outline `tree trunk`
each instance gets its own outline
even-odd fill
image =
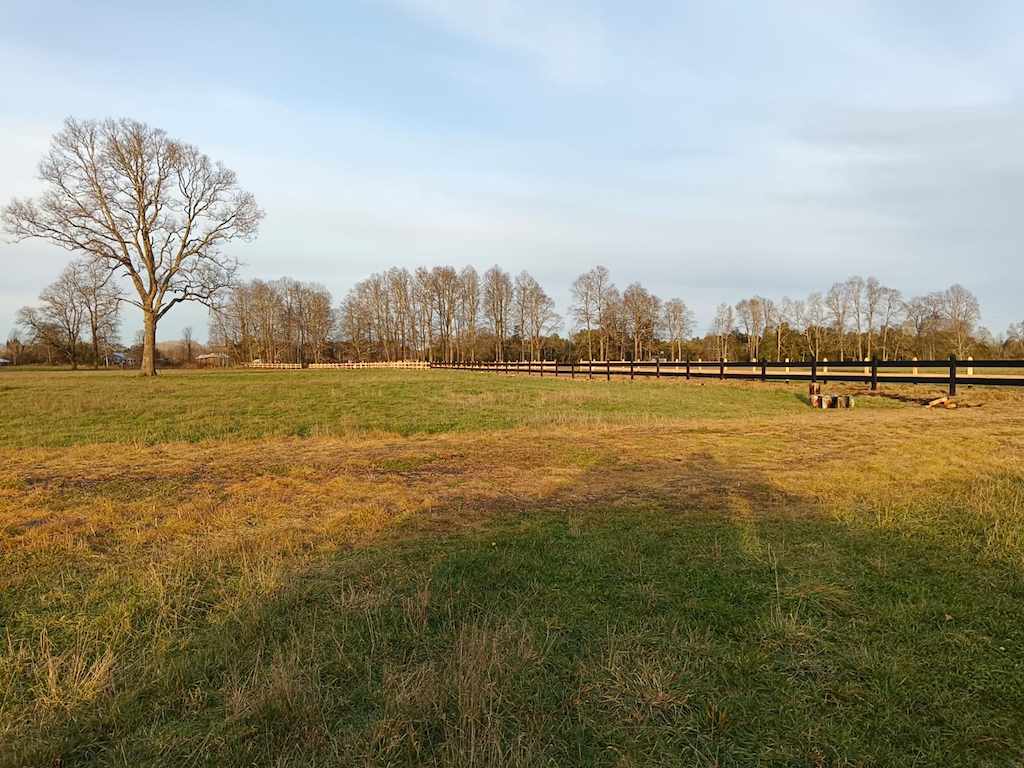
[[[156,335],[157,318],[154,311],[149,310],[144,310],[144,343],[140,374],[144,376],[153,376],[157,375],[155,364],[155,357]]]

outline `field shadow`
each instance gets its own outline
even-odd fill
[[[1024,639],[1024,588],[1019,567],[989,561],[950,538],[823,513],[821,502],[783,490],[766,471],[695,448],[673,456],[603,455],[541,496],[507,488],[473,511],[473,525],[450,527],[475,497],[438,500],[418,536],[382,534],[367,545],[309,558],[255,551],[210,565],[182,564],[179,572],[127,574],[107,595],[134,595],[123,611],[136,642],[89,696],[55,705],[45,717],[0,749],[0,763],[42,765],[116,764],[241,766],[254,764],[590,766],[704,764],[816,764],[835,759],[855,764],[982,764],[1015,759],[1023,747],[1024,670],[1006,663],[1005,650]],[[374,462],[376,477],[394,476],[413,489],[461,479],[445,459],[399,455]],[[56,679],[94,684],[83,666],[72,643],[49,657]],[[81,658],[103,659],[104,639]]]

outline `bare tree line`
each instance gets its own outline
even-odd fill
[[[354,286],[342,301],[339,311],[338,353],[350,359],[376,359],[390,361],[420,359],[448,362],[475,362],[479,360],[536,359],[544,355],[546,345],[561,324],[554,302],[535,279],[526,270],[514,278],[498,266],[491,267],[482,276],[470,265],[459,271],[449,265],[431,268],[421,267],[411,271],[398,267],[372,275]]]
[[[998,343],[985,329],[975,329],[981,314],[978,301],[964,285],[956,284],[945,290],[905,300],[898,289],[885,286],[875,277],[852,276],[843,282],[834,283],[827,293],[814,292],[806,300],[795,300],[785,297],[778,301],[756,296],[741,300],[734,307],[726,304],[719,305],[702,350],[711,358],[781,360],[786,358],[877,359],[884,360],[915,357],[933,359],[951,354],[966,358],[976,348],[985,350],[986,356],[1013,353],[1013,347]],[[1011,325],[1010,340],[1015,335]]]
[[[977,298],[961,285],[909,299],[875,278],[854,276],[801,300],[753,295],[734,304],[721,303],[704,337],[694,336],[695,316],[682,299],[662,300],[636,281],[620,291],[606,268],[598,266],[578,276],[570,285],[569,335],[562,339],[563,320],[546,290],[526,270],[515,277],[496,265],[481,274],[473,267],[393,268],[372,275],[352,287],[337,307],[325,286],[285,278],[269,281],[256,279],[241,283],[222,295],[210,316],[209,343],[238,361],[315,362],[334,360],[423,360],[463,362],[540,359],[771,359],[933,359],[949,355],[1024,356],[1024,322],[1009,327],[1004,341],[977,327],[980,314]],[[75,366],[80,359],[100,360],[100,347],[116,338],[118,293],[108,270],[98,269],[95,262],[74,262],[40,295],[40,306],[22,308],[17,318],[30,343],[45,344]],[[91,353],[82,343],[87,337],[92,345]]]
[[[337,323],[331,294],[321,284],[305,283],[286,277],[268,282],[256,278],[239,285],[227,293],[211,314],[209,333],[210,345],[225,350],[233,359],[245,361],[260,360],[278,362],[323,362],[329,354]]]
[[[112,271],[103,264],[94,261],[78,260],[68,264],[55,282],[43,289],[39,297],[39,305],[22,307],[16,314],[16,324],[25,331],[27,341],[45,351],[48,362],[52,362],[53,354],[69,363],[73,370],[85,359],[98,368],[104,353],[118,344],[121,292],[112,277]],[[16,335],[6,345],[20,351],[21,343]]]

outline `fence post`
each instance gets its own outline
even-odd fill
[[[593,360],[591,359],[588,363],[588,379],[592,380],[593,378]]]
[[[610,359],[606,361],[606,380],[610,382],[610,375],[611,363]]]
[[[689,357],[687,357],[686,362],[685,374],[686,380],[690,380],[691,375],[690,374],[690,361]]]
[[[951,354],[949,358],[949,396],[956,396],[956,375],[957,359],[955,354]]]
[[[916,365],[912,367],[912,375],[917,376],[918,374],[918,368]],[[916,362],[918,359],[916,356],[912,358],[912,361]]]
[[[630,380],[632,381],[634,378],[634,362],[631,358],[630,363]]]
[[[811,384],[815,384],[817,379],[817,363],[816,359],[813,354],[811,357]]]
[[[571,379],[574,380],[575,376],[575,362],[571,360],[570,365],[570,369]]]
[[[878,364],[877,357],[873,355],[871,362],[871,391],[877,391]]]
[[[656,378],[660,378],[660,356],[656,358]]]
[[[557,359],[557,357],[554,361],[554,373],[555,377],[558,377],[559,371],[559,363]]]
[[[724,358],[720,358],[719,363],[719,374],[720,380],[724,380],[725,376],[725,363]]]
[[[761,379],[763,383],[766,382],[766,370],[767,368],[766,363],[766,359],[762,357],[760,363],[761,361]]]

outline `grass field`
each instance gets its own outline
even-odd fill
[[[921,410],[914,404],[934,393],[925,386],[860,396],[853,411],[811,411],[799,386],[531,379],[469,373],[371,371],[170,373],[152,380],[116,373],[2,371],[0,386],[0,766],[405,766],[1024,765],[1024,398],[1012,392],[968,390],[956,411]]]

